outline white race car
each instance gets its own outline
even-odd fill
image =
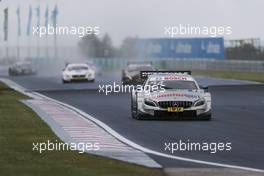
[[[95,70],[92,68],[87,64],[82,64],[83,63],[79,64],[67,64],[65,68],[63,69],[62,74],[62,82],[64,83],[68,83],[74,81],[89,81],[94,82],[95,78]]]
[[[211,118],[211,94],[205,89],[201,89],[195,80],[190,74],[190,72],[157,72],[140,72],[142,77],[142,73],[147,77],[142,89],[136,89],[132,91],[131,102],[131,109],[132,117],[136,119],[145,119],[149,117],[154,118],[183,118],[188,117],[197,119],[210,120]]]

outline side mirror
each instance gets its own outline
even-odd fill
[[[206,92],[210,91],[207,89],[209,89],[208,86],[200,85],[202,86],[198,86]]]

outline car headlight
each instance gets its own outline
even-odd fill
[[[86,76],[87,75],[89,77],[94,75],[94,72],[93,71],[87,72]]]
[[[205,104],[205,100],[203,99],[196,101],[194,104],[195,107],[204,105]]]
[[[156,103],[150,99],[146,98],[148,99],[144,99],[144,103],[149,106],[154,106],[155,108],[156,104]]]

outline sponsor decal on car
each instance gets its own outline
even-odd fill
[[[179,76],[168,76],[164,77],[164,80],[189,80],[185,77]]]
[[[172,97],[183,97],[196,99],[194,98],[200,98],[200,96],[191,94],[179,93],[167,93],[165,94],[161,94],[156,96],[156,98]]]

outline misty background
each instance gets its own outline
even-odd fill
[[[44,18],[46,5],[51,11],[56,3],[59,9],[58,20],[58,25],[81,26],[100,26],[101,34],[108,33],[111,37],[115,46],[119,46],[124,38],[128,36],[137,36],[145,38],[154,37],[164,37],[164,26],[171,26],[181,24],[185,24],[205,26],[232,26],[232,35],[227,37],[231,39],[242,38],[253,38],[257,37],[264,38],[264,22],[261,18],[263,14],[261,9],[264,5],[264,1],[260,0],[253,0],[249,1],[243,0],[203,0],[199,1],[195,0],[167,0],[163,1],[159,0],[144,1],[138,0],[113,0],[109,1],[101,0],[94,1],[88,0],[76,0],[72,1],[60,0],[3,0],[0,4],[0,9],[1,13],[0,24],[3,24],[3,9],[9,7],[9,28],[11,29],[9,35],[9,45],[16,45],[16,24],[17,26],[16,11],[17,7],[20,6],[21,16],[21,23],[22,29],[21,44],[27,45],[25,34],[29,5],[32,5],[33,11],[33,25],[36,25],[35,14],[35,8],[39,5],[41,9],[41,25],[44,25]],[[59,39],[60,45],[75,46],[79,40],[78,36],[61,36]],[[0,33],[0,41],[3,41],[3,29],[1,26]],[[1,46],[4,43],[0,42]]]
[[[48,7],[50,16],[56,4],[58,8],[57,22],[58,26],[100,26],[100,34],[94,37],[92,44],[87,42],[91,36],[80,39],[78,35],[58,35],[57,40],[58,50],[61,57],[87,58],[88,57],[115,57],[132,56],[136,53],[128,49],[133,48],[133,44],[137,38],[164,38],[164,26],[176,26],[179,24],[188,24],[195,26],[231,26],[232,30],[232,34],[227,36],[217,36],[224,37],[225,40],[238,39],[256,38],[260,39],[259,46],[264,37],[264,22],[261,18],[264,1],[260,0],[254,0],[250,1],[242,0],[203,0],[199,1],[195,0],[167,0],[163,1],[159,0],[144,1],[138,0],[110,0],[112,1],[100,0],[95,1],[87,0],[76,0],[72,1],[60,0],[2,0],[0,3],[0,24],[4,23],[3,10],[8,7],[9,11],[9,31],[8,42],[3,42],[3,24],[0,28],[0,43],[1,51],[0,55],[4,55],[5,46],[10,46],[10,55],[14,57],[18,41],[22,52],[29,46],[35,48],[38,42],[41,48],[49,47],[51,56],[54,52],[54,36],[43,37],[38,39],[38,36],[27,36],[26,32],[29,9],[30,4],[33,12],[32,21],[32,26],[37,26],[36,7],[40,6],[40,25],[44,26],[46,8]],[[227,53],[227,57],[232,58],[236,57],[240,58],[248,53],[253,58],[259,57],[250,52],[259,52],[258,48],[246,45],[235,49],[235,53]],[[21,35],[18,40],[17,34],[17,18],[16,11],[18,7],[20,8],[21,28]],[[178,37],[197,37],[189,35],[187,36],[175,36]],[[34,48],[31,55],[37,55]],[[46,52],[42,49],[42,58]],[[48,23],[51,24],[51,18]],[[88,46],[96,48],[94,49]]]

